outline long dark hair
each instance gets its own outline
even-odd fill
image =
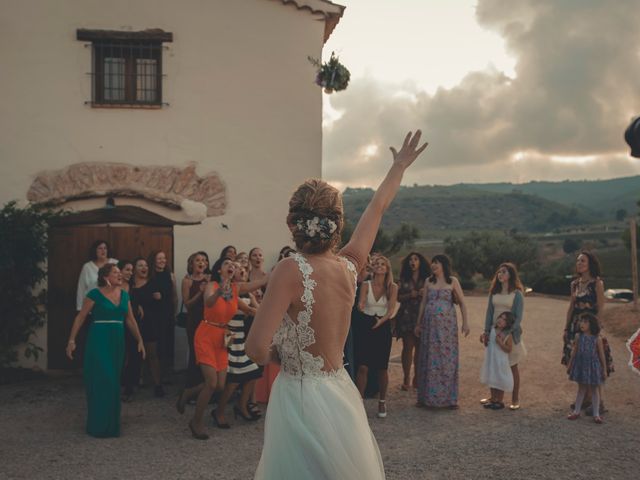
[[[445,280],[448,284],[452,284],[451,273],[452,270],[451,261],[448,256],[443,254],[439,254],[434,256],[431,260],[431,264],[435,263],[439,263],[442,267]],[[429,277],[429,282],[436,284],[437,280],[436,276],[432,273]]]
[[[111,250],[111,248],[108,242],[104,240],[100,239],[98,239],[92,243],[89,250],[88,255],[89,260],[94,261],[98,258],[97,257],[96,251],[99,246],[103,244],[106,246],[107,250],[107,258],[110,258]]]
[[[502,288],[501,282],[498,281],[498,272],[502,267],[506,268],[509,274],[509,284],[508,289],[509,293],[510,293],[516,290],[524,291],[524,289],[518,274],[516,266],[510,262],[504,262],[499,266],[494,275],[492,280],[490,292],[492,295],[500,293]]]
[[[411,252],[403,258],[401,265],[401,269],[399,277],[401,282],[406,283],[411,282],[412,278],[412,271],[410,265],[410,260],[412,256],[416,256],[419,260],[418,277],[418,282],[421,283],[429,276],[430,272],[430,266],[428,260],[421,254],[417,252]]]
[[[586,312],[579,315],[579,322],[583,321],[587,321],[589,324],[589,328],[591,335],[598,335],[601,329],[599,323],[598,319],[593,313]]]
[[[587,257],[589,261],[589,271],[591,276],[595,279],[601,277],[601,266],[599,261],[596,255],[589,251],[585,250],[581,250],[576,257],[576,260],[581,254]]]
[[[221,283],[221,279],[220,270],[224,261],[228,260],[234,262],[232,261],[234,260],[229,257],[222,257],[224,258],[219,258],[213,265],[211,268],[211,280],[215,281],[220,284]]]
[[[228,258],[228,251],[231,249],[233,249],[236,253],[237,256],[237,250],[235,246],[231,245],[226,245],[221,251],[219,257],[220,259],[227,258]]]

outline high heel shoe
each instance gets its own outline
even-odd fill
[[[239,416],[245,420],[246,421],[255,421],[259,419],[261,417],[251,414],[253,413],[249,412],[249,416],[245,416],[238,406],[234,404],[233,411],[234,415],[234,419],[235,419]]]
[[[250,402],[247,405],[247,409],[251,415],[255,416],[259,418],[261,417],[263,413],[260,409],[256,403]]]
[[[194,438],[200,440],[208,440],[209,436],[206,434],[202,433],[198,433],[195,429],[191,421],[190,423],[189,421],[188,425],[193,437]]]
[[[222,423],[218,420],[217,415],[217,409],[213,409],[211,413],[211,416],[213,420],[214,425],[217,427],[221,429],[229,429],[231,428],[229,424],[227,423]]]

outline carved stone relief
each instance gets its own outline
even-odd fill
[[[223,215],[226,209],[226,187],[215,172],[201,177],[197,175],[194,163],[184,168],[165,166],[136,166],[119,163],[78,163],[62,169],[38,174],[32,183],[27,194],[27,199],[32,202],[59,205],[71,200],[106,196],[143,198],[174,209],[181,209],[186,201],[204,204],[207,217]]]

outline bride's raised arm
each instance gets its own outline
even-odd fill
[[[384,179],[378,188],[360,219],[348,243],[341,250],[341,254],[354,260],[357,264],[358,269],[362,268],[370,251],[378,231],[382,216],[394,198],[399,188],[405,170],[409,167],[428,145],[426,142],[418,148],[422,131],[418,130],[414,135],[410,131],[406,136],[402,146],[398,152],[394,147],[390,147],[393,157],[393,163]]]

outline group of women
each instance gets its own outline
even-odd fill
[[[360,286],[357,304],[352,320],[356,385],[364,398],[367,382],[378,381],[378,416],[383,418],[387,416],[386,399],[388,384],[387,370],[393,335],[402,341],[402,358],[403,380],[400,388],[406,391],[417,388],[417,407],[458,409],[458,377],[459,365],[457,305],[463,318],[459,330],[466,338],[469,332],[464,296],[458,280],[452,276],[452,264],[446,255],[436,255],[429,263],[420,253],[411,252],[402,261],[398,285],[394,284],[389,259],[379,255],[372,256]],[[520,409],[520,373],[518,367],[527,354],[522,335],[522,324],[524,308],[524,289],[515,265],[506,261],[498,267],[492,279],[485,317],[484,329],[479,338],[485,347],[489,347],[492,332],[500,316],[508,312],[509,324],[509,347],[506,359],[511,397],[510,410]],[[576,336],[579,332],[579,321],[582,314],[589,313],[599,317],[604,306],[604,287],[597,257],[591,252],[581,251],[576,259],[576,279],[571,282],[571,298],[564,330],[562,364],[568,365]],[[495,409],[506,408],[501,398],[496,397],[497,386],[483,380],[491,390],[490,395],[480,400],[485,407]],[[606,337],[601,334],[604,346],[605,370],[607,376],[613,372],[613,361]],[[593,411],[588,397],[584,405],[589,415]],[[600,413],[604,413],[604,404],[600,403]],[[603,397],[598,386],[599,398]]]
[[[457,305],[463,317],[459,332],[466,337],[469,333],[464,295],[447,255],[435,255],[430,262],[418,252],[411,252],[402,260],[398,285],[394,282],[391,263],[385,256],[373,254],[358,278],[358,291],[352,320],[353,354],[345,349],[345,361],[355,366],[352,377],[363,398],[368,382],[376,383],[379,418],[387,417],[388,365],[393,336],[402,340],[403,391],[417,389],[417,407],[457,409],[459,361]],[[78,298],[84,296],[70,334],[66,352],[72,359],[80,326],[88,319],[90,323],[85,350],[84,371],[88,402],[87,432],[95,436],[119,435],[120,400],[129,402],[140,381],[142,362],[146,360],[157,397],[164,396],[162,379],[173,354],[172,343],[173,315],[177,304],[175,276],[170,272],[164,252],[153,252],[148,259],[140,257],[132,261],[117,261],[109,256],[109,245],[103,241],[96,241],[91,248],[90,259],[82,269],[78,285]],[[218,407],[212,411],[213,422],[220,428],[230,428],[224,414],[226,406],[237,388],[241,388],[239,399],[233,409],[234,415],[253,422],[262,416],[256,402],[256,384],[259,380],[259,401],[265,401],[278,370],[278,365],[257,366],[244,352],[244,343],[263,295],[268,277],[261,248],[238,253],[233,246],[227,246],[212,267],[206,252],[198,250],[189,257],[181,288],[189,355],[185,385],[175,407],[182,414],[188,401],[195,402],[195,410],[189,426],[194,438],[205,439],[204,411],[215,393]],[[524,292],[515,264],[503,263],[498,267],[491,284],[481,342],[487,347],[492,329],[503,312],[511,312],[514,321],[510,331],[513,344],[508,356],[513,383],[510,409],[519,410],[520,373],[517,367],[526,355],[521,326],[524,307]],[[604,303],[604,289],[598,260],[593,253],[583,251],[577,257],[576,278],[571,284],[571,300],[564,329],[562,363],[568,365],[582,313],[600,316]],[[607,376],[613,371],[613,363],[606,336],[603,340]],[[493,393],[480,402],[492,408],[503,408],[502,402],[495,402]],[[295,251],[289,247],[283,247],[279,261]],[[587,396],[584,406],[590,414],[592,404]],[[606,411],[602,401],[598,413]]]
[[[165,395],[163,384],[173,365],[175,316],[177,304],[176,279],[168,264],[166,254],[161,251],[153,252],[147,259],[139,257],[132,261],[112,259],[107,241],[97,240],[90,248],[89,261],[83,266],[78,283],[78,313],[73,323],[66,350],[71,360],[76,352],[76,339],[84,323],[89,323],[84,353],[84,375],[88,401],[87,432],[96,437],[118,436],[120,431],[120,402],[130,402],[141,379],[143,360],[147,363],[156,398]],[[214,392],[218,392],[218,409],[211,414],[214,420],[221,429],[230,427],[224,418],[224,407],[238,386],[243,386],[240,400],[234,408],[234,414],[252,422],[262,415],[257,407],[255,385],[263,375],[263,369],[251,361],[244,352],[244,341],[263,292],[268,276],[263,267],[264,260],[261,248],[254,248],[247,254],[229,246],[222,251],[219,259],[211,267],[206,252],[196,252],[188,258],[187,273],[181,283],[182,303],[179,309],[183,314],[189,350],[186,383],[175,407],[183,414],[187,401],[195,401],[195,413],[189,425],[194,437],[203,439],[203,413]],[[273,377],[277,374],[277,367],[271,367],[271,374],[260,391],[260,400],[266,400]],[[285,246],[280,257],[288,255],[292,249]]]
[[[382,255],[373,255],[370,260],[367,273],[359,288],[357,306],[352,321],[354,344],[355,380],[360,393],[364,397],[367,384],[372,378],[378,380],[378,417],[383,418],[387,416],[386,396],[388,387],[388,365],[393,335],[402,340],[403,391],[417,388],[417,405],[423,407],[439,407],[458,408],[458,325],[455,304],[459,305],[462,315],[461,333],[467,337],[469,331],[464,296],[459,281],[451,275],[451,263],[447,255],[436,255],[429,263],[421,253],[411,252],[402,261],[399,285],[394,284],[390,261]],[[415,375],[411,378],[412,364],[415,364]],[[377,371],[377,376],[370,376],[370,370]]]

